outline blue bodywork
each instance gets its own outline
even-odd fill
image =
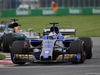
[[[65,39],[63,35],[60,34],[59,29],[58,27],[54,25],[54,27],[53,25],[50,29],[50,32],[55,33],[57,34],[55,35],[46,35],[41,38],[43,39],[26,39],[30,41],[30,45],[33,46],[30,48],[35,52],[29,54],[32,55],[36,58],[37,62],[38,60],[41,61],[56,61],[54,60],[59,61],[59,60],[63,61],[67,61],[72,59],[66,59],[68,58],[65,59],[66,56],[69,56],[68,50],[69,48],[69,44],[73,41],[77,39]],[[76,57],[74,59],[78,61],[79,62],[80,62],[81,56],[81,54],[76,54]],[[36,52],[33,50],[37,49],[39,51],[37,52]],[[61,55],[61,59],[59,58]],[[15,61],[15,56],[14,59]],[[58,46],[57,44],[58,42]]]

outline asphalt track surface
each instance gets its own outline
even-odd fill
[[[96,37],[91,39],[93,40],[93,42],[94,46],[93,44],[94,52],[93,50],[93,55],[92,59],[88,59],[84,62],[86,63],[80,64],[64,63],[28,63],[24,65],[10,65],[0,66],[0,75],[100,75],[100,38]]]

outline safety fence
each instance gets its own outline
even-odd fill
[[[0,10],[0,17],[15,17],[28,16],[59,16],[72,15],[91,15],[100,14],[100,8],[58,8],[58,11],[56,12],[54,12],[52,8],[48,8],[44,9],[32,9],[34,10],[28,9],[18,9],[4,10]]]

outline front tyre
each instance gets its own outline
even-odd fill
[[[69,49],[69,53],[72,54],[81,54],[81,56],[80,61],[75,60],[73,61],[72,59],[72,63],[84,63],[86,56],[85,48],[84,43],[84,42],[80,40],[76,40],[71,42],[69,47],[70,47]]]
[[[80,37],[82,38],[78,38],[83,41],[84,41],[86,50],[86,57],[87,59],[91,59],[93,54],[93,44],[91,38],[87,37]]]
[[[15,62],[13,58],[14,58],[14,54],[26,54],[28,49],[28,45],[27,42],[23,41],[14,41],[12,45],[11,52],[11,59],[14,64],[25,64],[27,62],[21,62],[23,61],[19,62],[21,61],[17,62],[16,63],[16,59]]]

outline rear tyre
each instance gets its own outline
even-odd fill
[[[92,49],[93,44],[91,38],[87,37],[80,37],[82,38],[78,38],[83,41],[84,41],[86,50],[86,57],[87,59],[91,59],[93,54],[92,52],[94,51],[92,51],[93,47]]]
[[[24,54],[28,53],[27,49],[28,51],[28,46],[27,42],[23,41],[14,41],[12,45],[11,52],[11,59],[14,64],[25,64],[27,62],[21,62],[23,61],[19,62],[16,62],[16,60],[14,61],[13,57],[14,59],[14,54]]]
[[[69,48],[70,46],[69,51],[69,53],[72,54],[81,54],[80,62],[79,60],[78,62],[76,58],[76,60],[72,60],[72,63],[84,63],[86,56],[85,48],[84,43],[84,42],[80,40],[76,40],[71,42]]]
[[[10,52],[10,50],[9,45],[12,44],[13,40],[13,38],[12,34],[5,34],[2,36],[1,43],[1,50],[4,52]]]

